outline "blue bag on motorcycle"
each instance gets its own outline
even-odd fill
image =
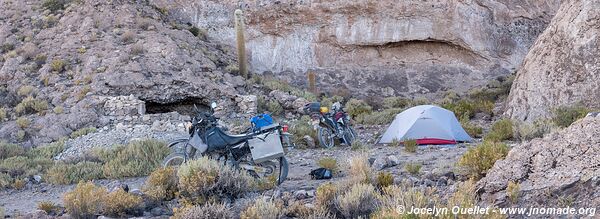
[[[268,114],[260,114],[262,115],[258,115],[251,118],[250,121],[252,124],[254,128],[254,130],[259,130],[263,127],[268,126],[273,124],[273,120],[271,116]]]

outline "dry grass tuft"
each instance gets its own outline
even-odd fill
[[[63,198],[64,205],[67,211],[72,217],[79,218],[95,218],[95,216],[101,213],[104,201],[107,194],[107,190],[105,188],[99,187],[95,185],[91,182],[83,183],[84,182],[78,184],[74,190],[67,192]]]
[[[407,152],[412,153],[416,153],[418,146],[417,141],[412,139],[405,139],[403,142],[404,150]]]
[[[207,204],[190,207],[185,208],[177,211],[173,217],[173,219],[230,219],[235,218],[232,211],[228,206],[224,204],[214,203],[209,203]]]
[[[178,181],[177,176],[177,170],[173,168],[169,167],[170,168],[160,168],[152,172],[146,181],[143,189],[144,193],[153,199],[159,201],[166,200],[166,201],[174,199],[178,191],[177,184]]]
[[[335,200],[335,205],[338,210],[345,218],[364,217],[368,217],[372,213],[376,211],[378,204],[378,195],[374,187],[370,184],[356,184],[351,187],[350,190],[339,196]]]
[[[417,163],[406,163],[404,167],[406,171],[413,175],[417,175],[419,173],[422,166],[421,164]]]
[[[379,172],[378,176],[377,177],[376,185],[380,188],[384,188],[390,186],[394,184],[394,178],[392,174],[387,172]]]
[[[332,171],[332,173],[337,173],[338,171],[337,159],[330,157],[324,157],[326,158],[321,158],[318,162],[318,164],[320,167],[328,169]]]
[[[42,201],[37,204],[37,209],[42,210],[48,214],[50,214],[58,209],[58,206],[54,203],[50,201]]]
[[[105,215],[115,217],[123,217],[127,215],[135,214],[136,212],[142,210],[140,209],[142,202],[143,204],[143,199],[139,196],[126,192],[122,189],[118,189],[106,195],[106,196],[103,202],[102,213]]]
[[[266,201],[262,199],[257,199],[253,204],[241,212],[240,219],[278,219],[284,216],[284,212],[283,205],[284,204],[270,201]]]

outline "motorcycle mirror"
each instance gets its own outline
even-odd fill
[[[214,102],[211,103],[211,108],[214,109],[217,107],[217,104]]]

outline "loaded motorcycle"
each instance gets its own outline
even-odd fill
[[[335,144],[335,140],[338,139],[347,145],[351,146],[352,142],[356,139],[356,134],[350,122],[350,116],[343,109],[339,102],[332,104],[331,113],[328,107],[324,107],[318,102],[305,104],[304,111],[305,113],[310,115],[312,122],[312,124],[317,131],[317,137],[319,142],[322,147],[329,148],[333,147]]]
[[[195,106],[195,116],[193,117],[189,129],[189,137],[175,140],[171,142],[168,146],[176,150],[164,159],[163,166],[176,166],[196,157],[197,155],[206,156],[221,162],[225,165],[231,165],[235,167],[246,171],[256,178],[268,178],[275,177],[277,184],[281,184],[286,179],[288,172],[288,162],[282,145],[286,144],[286,147],[291,147],[287,130],[287,126],[282,126],[278,124],[270,122],[264,123],[264,122],[263,115],[253,118],[252,122],[254,126],[243,134],[235,135],[227,134],[222,127],[218,127],[218,118],[214,116],[214,108],[216,108],[216,103],[212,103],[210,112],[199,112]],[[260,126],[254,121],[263,121]]]

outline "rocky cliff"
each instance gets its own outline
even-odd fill
[[[600,152],[600,114],[590,115],[559,132],[521,144],[512,149],[505,159],[496,163],[484,179],[477,183],[484,203],[494,203],[500,206],[506,206],[511,204],[508,195],[508,185],[510,181],[519,185],[518,192],[518,201],[515,205],[525,207],[543,206],[548,207],[595,207],[600,206],[600,157],[597,156]]]
[[[225,67],[236,62],[229,47],[205,39],[199,34],[194,36],[190,26],[168,19],[166,12],[144,2],[120,1],[41,1],[3,1],[0,5],[0,112],[0,139],[12,141],[31,146],[57,140],[75,130],[90,126],[101,127],[110,122],[104,115],[104,96],[133,96],[146,102],[148,113],[170,112],[174,106],[184,106],[189,110],[192,104],[205,105],[214,100],[220,101],[234,112],[237,95],[243,92],[245,82],[241,77],[225,71]]]
[[[150,3],[167,10],[172,17],[207,30],[210,37],[233,46],[234,40],[232,15],[235,8],[241,7],[245,10],[248,36],[248,50],[252,70],[257,73],[272,72],[299,85],[305,85],[307,71],[315,72],[322,91],[349,90],[364,96],[376,95],[380,96],[428,94],[451,89],[462,92],[472,87],[482,85],[490,79],[513,72],[517,69],[532,43],[544,29],[559,5],[559,0],[546,1],[534,0],[519,1],[499,0],[481,0],[465,1],[447,0],[421,1],[361,0],[357,1],[339,0],[328,1],[304,0],[267,1],[255,0],[241,3],[237,1],[183,0],[176,1],[154,0]]]
[[[577,1],[570,0],[564,3],[547,29],[539,38],[525,59],[523,66],[519,71],[511,90],[507,105],[506,115],[514,119],[531,121],[550,116],[553,108],[578,104],[594,108],[600,108],[600,59],[598,55],[600,51],[600,1],[595,0]]]

